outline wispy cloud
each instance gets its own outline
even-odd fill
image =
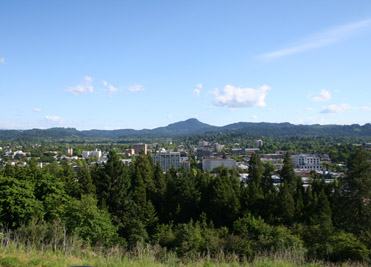
[[[92,84],[93,80],[90,76],[85,76],[82,82],[78,85],[73,87],[69,87],[66,91],[76,95],[80,95],[94,92],[94,88]]]
[[[213,92],[215,96],[214,101],[214,105],[220,107],[224,107],[232,109],[252,107],[266,107],[265,99],[268,91],[271,88],[265,84],[257,89],[249,88],[238,88],[231,85],[226,85],[223,90],[219,91],[220,90],[216,88]]]
[[[250,118],[255,120],[259,117],[257,115],[251,115]]]
[[[318,102],[322,102],[327,101],[331,99],[331,94],[329,90],[323,89],[322,89],[319,94],[319,95],[312,98],[313,101]]]
[[[202,87],[203,87],[202,83],[198,83],[197,85],[196,83],[196,87],[193,91],[193,95],[196,95],[194,96],[199,97],[201,92]]]
[[[344,104],[336,105],[335,104],[323,108],[320,112],[320,113],[329,114],[336,114],[341,113],[345,111],[350,109],[352,107],[348,104]]]
[[[144,91],[147,89],[145,88],[141,85],[136,84],[131,86],[127,89],[129,92],[135,92]]]
[[[258,56],[258,58],[265,59],[273,59],[300,53],[309,50],[316,48],[325,46],[336,42],[349,37],[352,35],[357,33],[361,30],[367,28],[371,26],[371,19],[368,19],[336,27],[320,32],[308,37],[304,40],[298,43],[292,45],[286,48],[281,49],[269,52]]]
[[[61,126],[65,124],[65,120],[61,118],[58,116],[45,116],[44,118],[50,125]]]
[[[0,59],[0,63],[3,64],[5,64],[5,58],[1,57]]]
[[[364,111],[371,111],[371,105],[367,106],[363,106],[360,108]]]
[[[41,112],[42,110],[38,108],[34,108],[33,111],[36,112]]]
[[[118,89],[112,85],[108,84],[106,81],[102,81],[102,82],[104,86],[105,88],[106,86],[106,93],[109,97],[113,97],[111,96],[118,91]]]

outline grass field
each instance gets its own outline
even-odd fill
[[[17,266],[48,266],[52,267],[79,266],[95,266],[103,267],[126,266],[194,266],[275,266],[279,267],[304,266],[334,266],[319,262],[313,262],[309,263],[304,261],[303,258],[288,252],[266,256],[257,257],[251,262],[242,262],[230,256],[222,259],[211,259],[206,256],[190,259],[178,259],[172,252],[162,256],[159,260],[154,247],[139,247],[130,253],[122,251],[118,249],[102,250],[99,252],[94,252],[90,249],[83,249],[76,251],[63,252],[59,250],[53,250],[49,248],[44,250],[34,249],[29,246],[25,246],[13,243],[2,244],[0,248],[0,266],[10,267]],[[362,266],[361,264],[353,263],[346,263],[339,266]]]

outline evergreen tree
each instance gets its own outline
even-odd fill
[[[294,194],[297,188],[298,182],[298,178],[295,173],[294,170],[294,165],[292,161],[291,154],[292,153],[288,152],[284,155],[283,166],[280,172],[280,175],[282,183],[288,186],[289,190],[291,194]]]
[[[249,163],[248,173],[249,175],[249,183],[254,182],[255,182],[258,187],[259,185],[260,187],[263,174],[263,168],[262,164],[260,160],[260,155],[257,153],[253,153],[250,158]]]
[[[358,150],[349,158],[348,165],[348,170],[344,177],[340,180],[341,186],[341,190],[343,197],[343,209],[344,215],[343,219],[345,228],[353,233],[357,236],[368,239],[369,245],[371,245],[371,177],[371,155],[367,152],[362,150]]]
[[[292,223],[295,212],[295,203],[293,198],[290,192],[288,185],[284,184],[280,186],[280,190],[278,198],[279,202],[279,216],[281,220],[284,224],[289,225]]]
[[[79,173],[78,174],[78,180],[80,187],[80,192],[85,195],[88,194],[95,194],[95,187],[93,183],[91,175],[86,163],[84,161],[83,169],[80,169]]]

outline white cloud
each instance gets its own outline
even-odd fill
[[[256,115],[251,115],[250,118],[253,119],[257,119],[259,117]]]
[[[104,86],[104,87],[108,88],[106,89],[106,93],[109,97],[113,97],[111,96],[118,91],[118,89],[112,85],[108,84],[108,82],[104,81],[102,81],[102,82]]]
[[[308,37],[301,42],[288,47],[283,49],[273,51],[263,54],[257,57],[264,59],[271,59],[278,58],[307,51],[316,48],[328,45],[349,37],[353,34],[361,30],[371,26],[371,18],[366,20],[360,21],[332,28],[318,33]]]
[[[193,95],[196,95],[194,96],[199,97],[201,92],[202,87],[203,87],[202,83],[198,83],[197,85],[196,83],[196,87],[193,91]]]
[[[0,58],[0,62],[1,64],[5,64],[5,58],[1,57],[3,58]]]
[[[172,119],[172,114],[168,114],[167,118],[168,116],[168,119]]]
[[[64,120],[58,116],[45,116],[44,118],[49,122],[61,124],[64,123]]]
[[[201,90],[197,88],[195,90],[194,88],[193,94],[198,97],[200,94]]]
[[[365,106],[361,107],[362,110],[365,111],[371,111],[371,106]]]
[[[42,110],[38,108],[34,108],[33,111],[36,112],[41,112]]]
[[[233,109],[239,108],[256,107],[266,107],[265,98],[269,89],[270,91],[270,87],[266,85],[261,86],[257,89],[249,88],[237,88],[231,85],[226,85],[223,90],[219,91],[217,88],[211,92],[215,95],[214,102],[215,106],[223,107]]]
[[[131,86],[127,89],[127,90],[131,92],[136,92],[143,91],[147,90],[141,85],[136,84]]]
[[[319,94],[319,95],[312,98],[312,100],[316,102],[320,102],[329,101],[331,98],[331,94],[329,90],[323,89],[322,89]]]
[[[342,104],[338,105],[331,105],[323,108],[320,112],[320,113],[331,114],[336,114],[341,113],[345,111],[350,109],[351,108],[349,104]]]
[[[69,87],[66,91],[76,95],[79,95],[88,93],[92,93],[94,92],[94,88],[92,84],[93,80],[90,76],[85,76],[81,84],[78,85],[74,87]]]

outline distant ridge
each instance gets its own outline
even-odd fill
[[[201,122],[194,118],[186,120],[170,124],[164,127],[159,127],[151,130],[147,129],[139,130],[130,129],[108,130],[98,130],[98,129],[79,131],[74,128],[59,128],[41,129],[19,130],[0,130],[0,139],[9,140],[41,138],[56,139],[106,139],[135,138],[146,138],[171,137],[218,133],[225,133],[232,132],[242,134],[242,133],[254,136],[301,136],[306,137],[320,136],[343,137],[371,137],[371,123],[361,126],[357,124],[349,125],[296,125],[288,123],[272,123],[262,122],[258,123],[248,122],[240,122],[231,124],[224,126],[214,126]]]

